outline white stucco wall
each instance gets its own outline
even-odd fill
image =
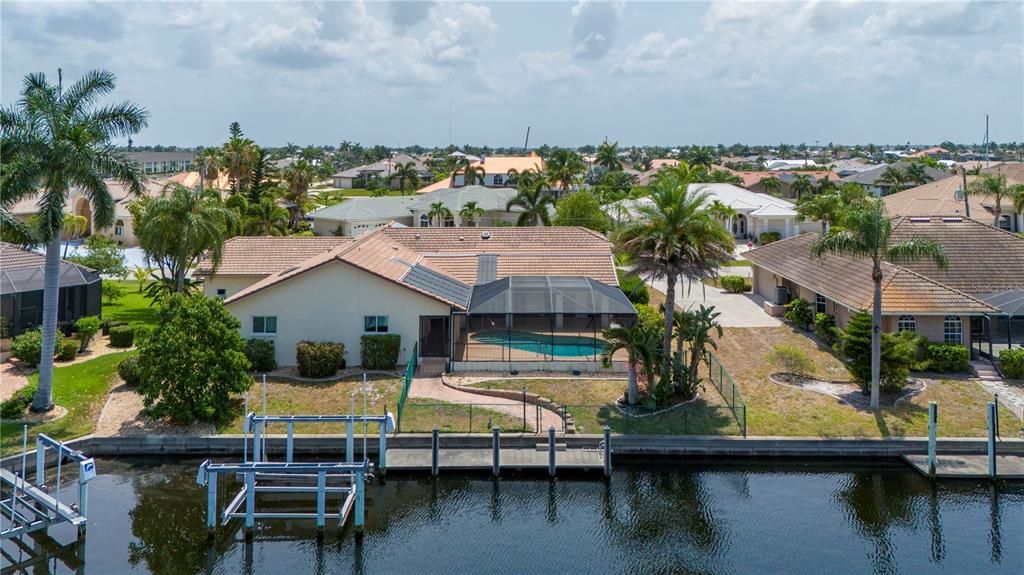
[[[324,218],[312,218],[313,231],[315,235],[322,236],[332,236],[340,223],[342,226],[342,236],[357,236],[385,226],[392,221],[401,224],[408,226],[413,226],[413,219],[410,215],[409,217],[391,218],[372,220],[350,221],[346,220],[342,221]]]
[[[514,225],[517,221],[519,216],[519,212],[510,212],[503,210],[491,210],[485,212],[483,216],[477,218],[475,222],[477,227],[492,227],[496,225],[502,225],[497,222],[504,222]],[[413,216],[411,225],[415,227],[428,227],[437,225],[436,217],[428,226],[422,226],[422,215],[429,215],[429,211],[424,210],[413,212]],[[453,216],[455,227],[463,227],[462,218],[457,212],[453,212]]]
[[[203,288],[204,294],[208,297],[217,297],[217,289],[226,289],[225,297],[229,297],[234,294],[264,278],[264,275],[216,275],[203,277]]]
[[[450,306],[341,262],[332,262],[230,304],[226,307],[242,324],[241,333],[244,338],[252,338],[252,317],[257,316],[277,316],[277,333],[273,338],[277,363],[282,366],[296,365],[295,348],[299,341],[306,340],[343,342],[347,364],[351,366],[360,365],[360,339],[364,332],[364,316],[371,315],[389,316],[389,333],[401,335],[400,365],[406,361],[419,336],[419,319],[421,315],[449,316]]]

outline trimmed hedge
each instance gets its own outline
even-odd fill
[[[999,355],[999,362],[1004,375],[1010,379],[1024,379],[1024,348],[1019,348],[1006,349],[1002,350]]]
[[[649,304],[649,290],[642,278],[635,274],[618,270],[617,273],[621,290],[634,305],[641,304]]]
[[[118,365],[117,370],[118,374],[128,387],[136,387],[141,381],[141,371],[138,362],[138,357],[134,355],[121,361]]]
[[[785,305],[785,310],[784,317],[798,328],[804,331],[809,329],[815,318],[814,312],[809,302],[802,298],[798,298]]]
[[[772,231],[770,232],[765,232],[761,234],[758,239],[758,243],[763,246],[772,243],[781,239],[781,233]]]
[[[86,351],[93,338],[101,329],[101,321],[99,317],[95,316],[87,316],[78,319],[74,324],[76,337],[80,344],[79,351],[83,352]]]
[[[27,366],[32,367],[37,366],[41,357],[42,343],[41,332],[38,328],[24,332],[12,340],[11,347],[12,356],[22,362]],[[61,331],[57,329],[54,350],[54,357],[59,357],[65,337]],[[77,340],[75,340],[77,350]]]
[[[344,346],[341,342],[324,342],[300,341],[296,348],[296,355],[299,374],[304,377],[317,378],[327,377],[336,374],[343,362]]]
[[[400,336],[396,334],[370,334],[361,336],[361,365],[367,369],[393,369],[397,365],[400,348]]]
[[[968,371],[969,367],[969,351],[966,346],[955,344],[931,344],[926,347],[926,359],[930,371],[943,373],[964,372]]]
[[[101,333],[104,337],[110,335],[110,330],[114,327],[119,326],[123,326],[128,325],[128,322],[122,320],[118,320],[104,319],[101,324]]]
[[[725,275],[720,278],[719,282],[721,287],[728,293],[741,293],[753,289],[750,280],[741,276],[735,275]]]
[[[63,339],[55,350],[55,356],[58,361],[70,361],[75,359],[79,350],[80,342],[76,339]]]
[[[833,347],[842,340],[843,332],[836,326],[835,317],[824,313],[817,313],[814,320],[814,334],[828,346]]]
[[[270,339],[260,338],[251,338],[246,341],[246,355],[254,371],[261,372],[267,372],[272,371],[277,368],[275,357],[275,348],[274,341]]]
[[[116,348],[130,348],[134,343],[134,337],[135,331],[133,327],[128,325],[118,325],[110,328],[110,346]]]
[[[15,391],[13,395],[8,399],[0,403],[0,418],[5,420],[20,419],[31,404],[37,389],[37,384],[32,383]]]

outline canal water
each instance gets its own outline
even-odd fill
[[[1024,574],[1024,484],[965,481],[932,484],[901,465],[840,465],[793,463],[694,464],[689,466],[619,465],[609,483],[596,479],[558,479],[447,477],[437,481],[392,477],[368,490],[366,534],[359,540],[349,531],[330,530],[320,544],[309,521],[280,521],[261,524],[252,542],[247,544],[240,529],[221,528],[213,544],[206,543],[204,490],[195,484],[197,462],[99,460],[100,474],[90,487],[90,523],[84,549],[25,539],[26,546],[52,550],[46,564],[29,568],[30,573],[288,574],[323,573],[391,574],[564,573],[816,573],[986,573]],[[59,544],[74,540],[70,531],[50,531]],[[8,541],[4,550],[16,559],[25,553]],[[0,569],[12,573],[10,562],[0,559]]]

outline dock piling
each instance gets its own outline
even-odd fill
[[[379,436],[378,459],[378,473],[382,476],[385,474],[387,465],[387,426],[385,421],[379,424]]]
[[[286,454],[286,461],[289,463],[293,462],[293,456],[294,448],[293,440],[294,430],[294,423],[290,421],[287,424]]]
[[[245,480],[245,536],[247,540],[251,540],[253,533],[254,524],[255,496],[255,475],[253,471],[249,471],[244,474]]]
[[[493,452],[492,461],[492,474],[496,479],[500,474],[500,428],[496,426],[492,428],[492,448]]]
[[[351,420],[346,421],[346,444],[345,463],[354,463],[354,421],[350,419]]]
[[[997,455],[996,444],[996,434],[997,408],[995,402],[988,402],[987,407],[988,441],[988,449],[989,475],[994,481],[997,477],[997,464],[996,459]]]
[[[928,404],[928,472],[930,477],[934,478],[936,471],[936,447],[937,425],[937,403],[933,401]]]
[[[215,533],[217,518],[217,474],[207,474],[207,486],[208,490],[207,499],[207,523],[208,537],[212,538]]]
[[[611,476],[612,467],[611,456],[612,452],[611,447],[611,431],[609,426],[604,426],[603,431],[604,438],[603,451],[604,475],[606,478]]]
[[[326,472],[320,471],[317,476],[316,511],[316,526],[318,534],[322,534],[325,522],[326,494]]]
[[[554,426],[548,428],[548,439],[549,443],[548,448],[548,467],[549,477],[555,478],[556,474],[556,434]]]
[[[355,492],[355,512],[354,523],[356,532],[361,534],[364,528],[365,502],[365,492],[364,471],[361,470],[356,472],[356,481],[354,486]]]
[[[437,477],[439,473],[439,428],[435,425],[432,430],[432,441],[431,446],[432,450],[431,465],[431,473],[432,477]]]

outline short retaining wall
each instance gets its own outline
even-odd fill
[[[612,363],[611,367],[604,367],[600,361],[513,361],[509,362],[499,361],[452,361],[451,366],[452,372],[490,372],[509,373],[512,369],[521,372],[563,372],[568,373],[575,370],[581,373],[626,373],[626,367],[625,362],[617,361]]]
[[[564,422],[565,433],[574,434],[575,430],[574,418],[571,413],[563,410],[563,406],[545,397],[529,392],[524,393],[511,390],[495,389],[488,389],[476,387],[450,384],[442,375],[441,380],[446,387],[464,392],[483,396],[494,397],[519,401],[539,406],[561,416]]]

